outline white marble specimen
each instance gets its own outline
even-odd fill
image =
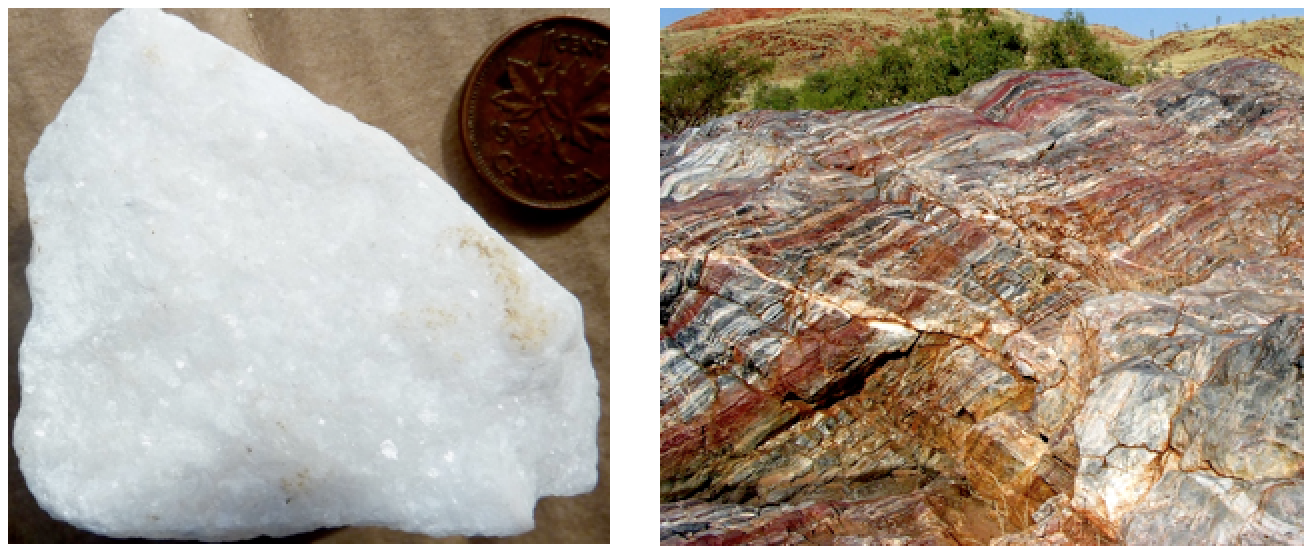
[[[286,535],[320,527],[371,525],[429,534],[508,535],[530,530],[538,497],[589,492],[597,478],[598,391],[577,300],[485,224],[447,184],[388,135],[317,99],[297,84],[172,15],[131,9],[114,15],[98,33],[86,75],[32,152],[26,176],[34,243],[28,271],[34,310],[20,350],[22,401],[12,438],[27,485],[50,515],[108,536],[220,540]]]

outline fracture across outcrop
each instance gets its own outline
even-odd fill
[[[1302,543],[1302,274],[1303,87],[1300,77],[1268,62],[1236,58],[1183,77],[1129,89],[1076,70],[1002,73],[954,97],[869,112],[746,112],[718,119],[663,143],[661,158],[661,463],[664,542],[685,544],[760,543]]]

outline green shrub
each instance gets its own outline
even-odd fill
[[[700,125],[712,118],[728,113],[733,99],[738,98],[752,85],[773,70],[773,63],[747,54],[738,49],[721,50],[714,48],[686,56],[678,63],[676,73],[660,78],[660,115],[661,129],[664,134],[676,134],[687,128]]]
[[[909,83],[913,62],[906,50],[892,46],[883,46],[873,55],[854,65],[825,70],[809,75],[795,92],[797,107],[812,109],[841,109],[856,110],[889,106],[904,103],[909,94]]]
[[[970,85],[988,78],[1005,69],[1022,67],[1030,49],[1021,25],[992,20],[985,9],[965,9],[961,11],[962,24],[955,28],[948,19],[943,19],[936,28],[921,27],[909,31],[902,38],[902,44],[911,51],[914,60],[911,92],[919,101],[941,96],[958,94]]]
[[[971,84],[990,77],[1001,70],[1024,66],[1027,44],[1021,26],[991,20],[986,9],[965,9],[960,11],[961,24],[957,27],[951,23],[951,11],[937,10],[940,23],[935,27],[910,30],[902,38],[902,46],[882,46],[873,54],[852,65],[823,70],[807,76],[796,90],[762,88],[754,101],[754,107],[780,109],[797,108],[854,110],[887,107],[958,93]]]
[[[790,110],[798,107],[798,97],[795,90],[791,88],[766,84],[760,84],[756,90],[752,99],[752,107],[779,110]]]
[[[1129,86],[1139,83],[1137,72],[1130,72],[1126,67],[1127,63],[1109,44],[1097,38],[1086,26],[1086,21],[1082,12],[1075,13],[1067,9],[1062,20],[1044,28],[1033,41],[1034,69],[1066,68],[1080,68],[1090,72],[1099,78]],[[1146,79],[1145,73],[1141,78]]]
[[[987,8],[960,9],[958,16],[946,9],[936,10],[937,26],[911,29],[903,35],[899,46],[889,45],[851,65],[825,69],[807,76],[797,88],[762,86],[753,95],[753,107],[783,110],[800,108],[856,110],[886,107],[958,94],[971,85],[1010,68],[1082,68],[1101,78],[1128,86],[1159,78],[1154,65],[1132,66],[1107,43],[1096,37],[1087,27],[1083,13],[1067,11],[1063,19],[1047,26],[1030,39],[1024,35],[1022,25],[992,19]]]

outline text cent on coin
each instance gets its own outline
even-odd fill
[[[559,209],[577,207],[606,196],[609,186],[609,112],[610,106],[609,27],[593,21],[571,17],[555,17],[531,22],[507,34],[486,53],[467,82],[462,107],[461,133],[466,152],[481,176],[506,196],[518,202],[537,208]]]

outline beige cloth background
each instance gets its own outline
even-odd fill
[[[609,201],[563,214],[548,214],[520,209],[484,185],[465,157],[459,138],[458,111],[466,77],[483,52],[505,33],[525,22],[550,15],[577,15],[609,23],[607,9],[550,10],[226,10],[170,10],[205,31],[301,84],[314,95],[391,134],[448,182],[495,228],[580,299],[585,312],[586,334],[599,380],[603,414],[598,430],[600,450],[599,485],[591,494],[565,498],[545,498],[537,505],[535,530],[522,536],[495,539],[454,537],[440,540],[378,528],[329,529],[277,540],[309,542],[608,542],[609,530]],[[9,428],[11,433],[20,398],[16,356],[32,307],[24,273],[31,244],[24,183],[26,161],[39,136],[80,81],[89,59],[94,35],[113,10],[10,10],[9,19]],[[104,542],[111,540],[53,519],[39,508],[23,481],[12,446],[9,451],[9,542]]]

